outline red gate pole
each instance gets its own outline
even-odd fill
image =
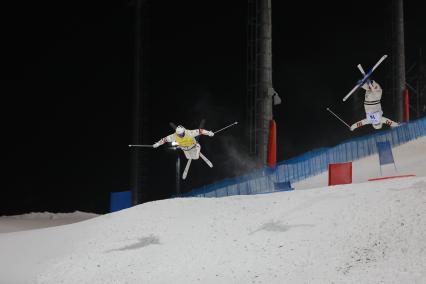
[[[269,135],[268,148],[267,165],[268,167],[273,168],[276,166],[276,124],[274,120],[272,120],[270,121],[269,130]]]
[[[403,95],[404,99],[404,121],[407,122],[409,121],[409,94],[408,89],[404,89]]]

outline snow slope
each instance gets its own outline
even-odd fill
[[[77,211],[72,213],[52,213],[48,212],[38,213],[32,213],[20,215],[12,216],[0,216],[0,233],[12,232],[35,229],[62,225],[74,223],[86,220],[98,216],[98,214],[89,213]]]
[[[404,154],[396,158],[401,172],[405,164],[419,176],[414,177],[260,195],[254,196],[237,196],[222,198],[179,198],[147,203],[139,206],[72,224],[42,229],[0,234],[0,283],[196,283],[426,283],[426,176],[420,176],[423,170],[426,151],[417,143],[408,143],[394,150]],[[376,168],[367,161],[365,167]]]
[[[382,172],[383,176],[390,176],[410,174],[414,174],[417,176],[426,176],[426,136],[399,146],[392,149],[397,171],[395,169],[394,165],[392,164],[382,166]],[[355,183],[367,181],[371,178],[381,177],[378,154],[377,154],[352,162],[352,168],[353,182]],[[296,189],[308,189],[316,187],[328,186],[328,171],[321,174],[293,184],[291,185]]]

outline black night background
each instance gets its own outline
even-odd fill
[[[2,117],[4,181],[1,187],[0,215],[41,211],[62,212],[83,211],[99,213],[108,213],[110,192],[130,190],[131,161],[132,116],[134,69],[134,8],[131,1],[58,1],[54,2],[17,2],[3,9],[3,66]],[[151,1],[145,42],[148,46],[146,64],[147,78],[144,82],[146,101],[143,110],[146,123],[143,127],[144,143],[152,144],[172,132],[169,121],[196,129],[203,118],[206,122],[204,129],[215,130],[238,120],[239,125],[213,137],[201,137],[202,152],[216,165],[212,170],[200,161],[194,162],[186,181],[181,184],[183,191],[242,173],[248,168],[244,133],[246,62],[246,1],[191,1]],[[343,140],[374,131],[368,128],[352,133],[326,111],[325,107],[331,107],[348,121],[354,122],[364,115],[361,100],[352,99],[345,103],[340,100],[353,86],[360,77],[356,64],[371,67],[383,54],[390,54],[391,26],[391,13],[388,1],[292,1],[272,1],[273,85],[284,102],[273,109],[277,125],[278,161],[290,158],[309,150],[333,145]],[[175,151],[160,148],[135,150],[146,152],[144,169],[147,182],[142,191],[143,202],[167,198],[175,194]],[[405,16],[406,70],[418,60],[419,49],[426,51],[426,21],[424,17],[425,5],[423,1],[405,1]],[[383,104],[385,114],[394,119],[392,98],[386,89],[386,78],[391,63],[386,61],[373,77],[384,87]]]

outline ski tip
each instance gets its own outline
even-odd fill
[[[133,146],[129,144],[128,147],[132,147]]]

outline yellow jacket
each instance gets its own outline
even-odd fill
[[[193,147],[197,142],[194,138],[200,135],[209,135],[210,131],[203,129],[197,129],[193,130],[185,130],[185,135],[184,137],[180,137],[175,133],[174,133],[163,138],[157,142],[160,146],[167,142],[171,143],[175,141],[178,145],[178,146],[184,149],[189,149]]]

